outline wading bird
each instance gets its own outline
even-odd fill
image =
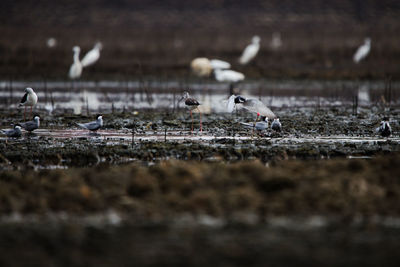
[[[102,45],[101,42],[97,42],[92,50],[91,50],[85,55],[81,61],[82,67],[87,67],[95,63],[100,57],[100,50],[102,49]]]
[[[381,136],[385,137],[389,137],[391,135],[392,131],[391,127],[389,123],[388,118],[384,118],[381,122],[379,127],[377,129],[376,127],[376,132],[380,134]]]
[[[16,137],[21,137],[22,134],[21,130],[21,126],[18,124],[17,123],[14,127],[14,129],[6,130],[0,130],[0,131],[8,137],[13,137],[18,138]]]
[[[240,56],[239,63],[243,65],[244,65],[250,62],[257,54],[260,48],[260,37],[258,36],[253,36],[252,41],[252,43],[247,46],[244,50],[241,57]]]
[[[196,58],[192,60],[191,64],[191,68],[194,74],[199,77],[209,77],[213,70],[218,69],[228,69],[232,66],[228,62],[216,59],[212,59],[210,60],[207,58],[204,57],[200,58]]]
[[[359,47],[353,57],[353,61],[356,63],[358,63],[368,55],[370,51],[371,47],[371,40],[370,38],[366,38],[363,45]]]
[[[33,119],[34,120],[23,123],[20,123],[21,127],[26,130],[26,131],[31,132],[38,128],[40,125],[40,118],[37,114]]]
[[[94,132],[98,130],[103,126],[103,122],[102,115],[97,115],[96,117],[96,121],[94,121],[86,123],[77,123],[77,125],[83,128]]]
[[[281,124],[279,120],[279,118],[274,118],[273,122],[271,124],[271,129],[277,132],[281,132],[281,128],[282,128]]]
[[[73,63],[70,68],[69,73],[69,78],[72,79],[77,79],[81,77],[83,67],[79,59],[80,49],[80,47],[78,46],[74,46],[73,49],[74,54],[73,55]]]
[[[38,98],[36,94],[33,90],[33,89],[29,87],[25,89],[25,93],[21,100],[19,104],[20,107],[23,106],[25,107],[24,114],[24,122],[26,119],[26,106],[30,106],[31,107],[30,112],[30,116],[32,116],[32,109],[34,105],[36,105]]]
[[[191,118],[192,120],[192,124],[191,131],[193,131],[193,118],[192,111],[196,109],[198,110],[200,118],[200,130],[202,133],[202,128],[201,113],[198,107],[201,104],[195,99],[190,97],[189,93],[186,91],[185,91],[182,97],[178,102],[185,100],[185,106],[189,109]]]

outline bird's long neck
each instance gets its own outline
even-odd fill
[[[80,63],[79,56],[80,52],[78,51],[77,50],[74,54],[73,59],[75,64],[76,63]]]

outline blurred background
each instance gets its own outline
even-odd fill
[[[143,76],[156,76],[168,78],[182,78],[190,75],[189,63],[193,58],[201,56],[225,60],[231,63],[233,68],[246,74],[246,79],[268,78],[325,79],[400,79],[399,63],[400,57],[400,2],[395,0],[311,0],[306,2],[278,0],[262,1],[216,0],[188,1],[169,0],[131,1],[126,0],[56,1],[48,0],[28,1],[2,0],[0,4],[0,79],[67,79],[68,68],[72,62],[72,47],[79,44],[82,56],[98,41],[103,42],[102,58],[94,67],[85,70],[82,79],[132,79]],[[250,43],[252,35],[261,36],[261,49],[254,61],[244,67],[239,66],[238,59],[245,46]],[[354,64],[351,57],[367,36],[373,40],[370,55],[360,64]],[[277,48],[272,44],[273,34],[280,35],[281,45]],[[55,38],[57,44],[50,49],[46,43],[49,38]]]

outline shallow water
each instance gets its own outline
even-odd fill
[[[24,91],[20,88],[33,87],[38,94],[39,102],[36,108],[51,113],[55,110],[71,110],[76,114],[87,112],[88,107],[91,112],[130,109],[138,110],[143,109],[168,109],[173,110],[178,107],[178,100],[184,90],[188,90],[201,103],[200,110],[205,113],[226,111],[225,102],[228,97],[228,91],[229,85],[208,80],[202,82],[167,80],[149,80],[147,81],[79,81],[75,82],[57,81],[0,81],[0,107],[7,107],[16,108]],[[400,82],[392,82],[390,92],[386,91],[387,85],[385,81],[337,81],[303,80],[299,81],[289,80],[278,81],[272,80],[259,80],[257,81],[248,81],[237,84],[238,93],[251,98],[258,98],[271,108],[315,106],[320,107],[352,105],[356,95],[360,106],[367,106],[373,103],[384,101],[394,105],[399,104]],[[383,101],[382,96],[386,97]]]

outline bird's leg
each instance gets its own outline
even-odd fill
[[[201,116],[201,112],[198,108],[200,119],[200,132],[202,132],[202,123]]]
[[[191,120],[192,118],[191,132],[193,131],[193,121],[192,110],[190,110]]]
[[[256,120],[253,125],[252,136],[253,138],[254,130],[256,123],[257,122],[260,115],[258,112],[257,115]]]
[[[24,121],[26,121],[26,105],[24,108]]]

